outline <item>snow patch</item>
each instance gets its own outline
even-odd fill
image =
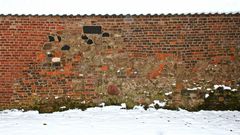
[[[194,91],[199,89],[196,87],[192,88],[187,88],[187,90]]]
[[[214,88],[215,90],[219,88],[220,87],[221,87],[225,90],[231,90],[231,87],[223,85],[214,85]]]
[[[237,91],[237,89],[233,89],[230,91],[234,91],[232,92]]]
[[[81,101],[81,104],[85,104],[86,103],[85,99],[84,101]]]
[[[104,107],[105,105],[105,103],[100,103],[99,105],[100,107]]]
[[[123,109],[126,109],[127,107],[126,103],[122,103],[121,106]]]
[[[208,98],[209,96],[209,94],[205,94],[205,98]]]
[[[173,92],[168,92],[164,94],[167,96],[173,94],[171,93]]]
[[[209,91],[213,90],[210,88],[205,89],[208,91]]]
[[[140,105],[130,110],[121,109],[121,106],[107,106],[102,108],[97,107],[88,109],[84,111],[77,109],[70,110],[62,112],[57,112],[49,114],[39,114],[38,111],[29,111],[25,112],[16,110],[8,110],[0,111],[0,131],[1,135],[46,135],[79,135],[77,134],[86,135],[157,135],[239,135],[240,131],[239,125],[240,125],[240,111],[208,111],[190,112],[180,109],[180,111],[174,111],[162,109],[148,109],[146,112]]]
[[[65,109],[66,107],[67,106],[64,106],[60,107],[60,109]]]
[[[149,107],[153,107],[153,109],[155,105],[158,105],[160,107],[164,107],[166,104],[167,103],[162,101],[156,100],[154,100],[152,104],[149,105]]]
[[[145,111],[144,106],[135,106],[134,105],[133,110],[138,110]]]
[[[187,88],[187,90],[193,91],[197,90],[201,90],[203,88],[201,87],[196,87],[192,88]]]

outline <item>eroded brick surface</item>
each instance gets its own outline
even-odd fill
[[[240,41],[240,17],[237,13],[236,15],[206,15],[162,16],[59,16],[0,16],[0,109],[9,108],[42,108],[51,102],[50,110],[56,107],[54,99],[59,98],[59,107],[67,101],[73,104],[66,104],[70,108],[75,106],[93,106],[103,102],[110,104],[118,104],[124,102],[131,106],[134,104],[149,104],[156,99],[163,101],[167,101],[169,106],[180,106],[188,108],[193,108],[200,105],[204,102],[203,93],[207,93],[208,88],[212,89],[215,84],[223,84],[239,90],[240,75],[239,71]],[[83,26],[100,26],[101,30],[91,32],[84,33]],[[188,88],[197,88],[197,92],[193,92],[189,94],[182,92]],[[171,95],[165,95],[170,92],[174,93]]]

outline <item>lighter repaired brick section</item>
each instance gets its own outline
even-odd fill
[[[231,87],[239,91],[240,77],[240,14],[231,15],[217,14],[215,15],[192,15],[148,16],[0,16],[0,109],[9,108],[16,108],[37,109],[41,108],[56,99],[52,97],[63,97],[64,101],[73,100],[77,107],[80,103],[85,105],[94,106],[104,102],[111,104],[118,104],[124,102],[129,106],[136,104],[149,104],[156,99],[167,102],[167,106],[171,107],[176,106],[184,107],[191,110],[203,104],[204,100],[204,93],[208,93],[207,89],[212,87],[216,84],[223,84]],[[84,33],[83,26],[101,26],[102,33],[92,34]],[[200,89],[196,92],[185,94],[184,90],[197,87]],[[48,111],[55,108],[51,106],[47,107]],[[221,102],[223,102],[226,98],[221,98]],[[174,94],[165,94],[170,92]]]

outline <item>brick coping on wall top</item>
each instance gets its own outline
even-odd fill
[[[81,16],[85,17],[83,16],[89,17],[100,16],[109,17],[107,16],[116,17],[114,16],[118,17],[133,16],[190,16],[188,15],[193,16],[204,16],[202,15],[206,16],[219,15],[228,15],[226,16],[235,15],[240,15],[240,11],[238,12],[234,12],[220,13],[216,12],[212,13],[213,12],[207,13],[170,13],[164,14],[166,13],[154,14],[0,14],[0,16],[58,16],[62,17],[67,16]]]

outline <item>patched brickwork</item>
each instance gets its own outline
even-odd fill
[[[204,102],[203,93],[208,93],[206,89],[213,89],[215,84],[219,84],[229,86],[239,91],[240,79],[240,14],[205,14],[201,15],[192,15],[120,16],[6,16],[0,16],[0,109],[11,108],[18,108],[35,109],[48,108],[47,112],[54,110],[62,105],[66,105],[68,108],[94,106],[104,102],[107,104],[115,104],[126,103],[130,108],[135,104],[151,104],[155,99],[167,102],[167,107],[179,106],[190,108],[194,108]],[[183,92],[189,88],[197,88],[197,92]]]

